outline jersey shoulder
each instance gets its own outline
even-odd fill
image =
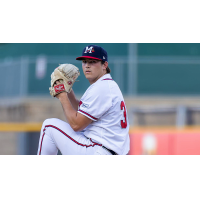
[[[88,88],[88,92],[91,92],[96,94],[100,94],[104,95],[106,93],[110,93],[110,86],[111,82],[115,82],[112,80],[107,80],[101,79],[103,80],[100,80],[94,84],[93,84]]]
[[[106,92],[104,91],[112,92],[110,91],[114,88],[119,89],[118,85],[117,84],[113,79],[109,78],[107,78],[100,80],[97,84],[97,86],[100,90],[101,88],[103,93],[103,91]]]
[[[85,97],[88,98],[88,97],[95,98],[95,99],[99,97],[100,98],[111,99],[118,96],[122,97],[121,96],[121,91],[118,85],[111,77],[107,76],[102,78],[95,83],[90,86],[86,91],[83,96],[85,99]]]

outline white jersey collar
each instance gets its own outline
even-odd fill
[[[105,74],[105,75],[98,79],[97,82],[100,81],[104,80],[105,79],[112,79],[111,75],[109,74]]]

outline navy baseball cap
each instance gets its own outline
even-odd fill
[[[108,61],[108,59],[107,52],[102,47],[94,45],[88,45],[90,46],[86,46],[83,50],[82,55],[81,57],[77,57],[76,60],[82,60],[87,58],[90,59],[100,60],[104,61]]]

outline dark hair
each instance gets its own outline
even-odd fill
[[[106,68],[107,73],[111,73],[111,71],[109,67]],[[101,64],[104,64],[105,62],[106,61],[101,61]]]

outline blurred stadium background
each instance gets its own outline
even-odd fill
[[[154,154],[163,155],[200,155],[200,80],[199,76],[200,72],[200,44],[182,43],[93,43],[103,47],[107,50],[109,57],[109,65],[113,79],[118,83],[124,95],[130,123],[130,130],[131,146],[130,155]],[[75,65],[82,71],[81,67],[81,63],[74,59],[81,55],[82,49],[89,43],[0,43],[0,50],[0,155],[36,155],[40,130],[42,122],[47,118],[58,118],[65,120],[61,106],[58,100],[53,98],[49,95],[50,75],[56,66],[62,63],[71,63]],[[89,85],[82,72],[79,79],[73,88],[77,96],[81,97]]]

